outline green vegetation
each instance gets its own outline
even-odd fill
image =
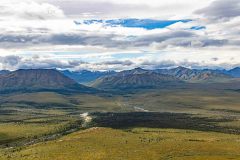
[[[27,147],[20,150],[14,151],[9,150],[3,155],[1,160],[9,159],[28,160],[46,160],[53,159],[70,160],[90,160],[94,159],[102,160],[107,159],[116,160],[121,159],[142,160],[171,159],[178,160],[189,159],[193,160],[206,159],[212,160],[235,159],[240,159],[240,152],[239,154],[240,146],[240,137],[236,135],[232,135],[212,132],[201,132],[189,130],[167,129],[136,128],[125,131],[105,128],[93,128],[73,133],[56,140],[37,144],[36,145]]]
[[[240,110],[239,106],[240,102],[240,92],[228,89],[219,89],[210,88],[207,86],[191,86],[165,87],[155,90],[151,89],[116,92],[107,92],[91,94],[81,94],[77,93],[65,94],[50,92],[21,93],[4,94],[0,95],[0,160],[15,159],[37,159],[41,160],[56,159],[136,159],[216,159],[240,159],[239,151],[240,149]],[[87,112],[92,119],[91,123],[86,125],[81,114]]]
[[[205,88],[201,89],[191,89],[185,88],[187,89],[170,89],[154,90],[147,92],[142,93],[140,92],[137,94],[132,94],[128,99],[130,104],[140,106],[151,111],[168,112],[175,112],[194,113],[199,114],[199,112],[203,114],[208,112],[209,114],[214,115],[213,112],[217,111],[222,112],[232,111],[236,113],[240,111],[240,106],[239,108],[240,100],[238,97],[240,96],[239,92],[225,90],[209,89]]]

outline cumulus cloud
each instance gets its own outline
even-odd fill
[[[0,69],[9,69],[13,70],[21,68],[26,69],[49,68],[67,69],[74,70],[81,70],[85,69],[92,70],[119,70],[130,69],[138,67],[149,69],[166,68],[170,68],[178,66],[183,66],[191,68],[227,68],[232,68],[239,65],[239,59],[237,52],[229,54],[227,51],[223,54],[217,57],[209,52],[208,50],[197,53],[191,52],[191,56],[187,53],[183,51],[181,52],[175,52],[153,53],[147,53],[143,55],[140,53],[139,57],[135,58],[125,58],[123,53],[120,55],[116,55],[119,57],[117,61],[116,58],[112,57],[108,60],[104,58],[98,57],[98,61],[87,62],[81,59],[64,59],[56,57],[57,58],[52,58],[52,56],[37,55],[33,55],[28,57],[24,56],[5,56],[0,57]],[[135,53],[136,55],[139,53]],[[88,58],[92,59],[91,57]]]
[[[185,66],[185,67],[189,66],[189,64],[185,62],[184,63],[182,62],[180,63],[179,61],[178,63],[170,60],[168,61],[152,62],[148,62],[148,65],[145,64],[147,63],[143,63],[143,67],[151,69],[160,69],[167,68],[171,68],[179,66]],[[190,67],[191,66],[195,63],[191,63]]]
[[[58,60],[48,59],[50,58],[39,57],[38,55],[34,55],[34,56],[26,58],[27,57],[17,56],[10,56],[0,57],[0,66],[2,66],[2,69],[9,69],[13,70],[21,68],[22,69],[33,69],[46,68],[44,69],[55,68],[63,69],[67,68],[71,69],[75,67],[81,66],[83,64],[87,64],[89,63],[79,60],[67,60],[69,61]]]
[[[200,6],[204,6],[213,0],[184,0],[179,3],[175,0],[147,0],[149,1],[143,0],[120,0],[122,1],[116,0],[93,0],[89,1],[85,0],[70,0],[66,1],[52,0],[38,0],[43,1],[59,6],[67,15],[82,18],[98,19],[101,18],[105,19],[108,18],[129,18],[127,17],[134,18],[146,18],[171,19],[175,19],[181,17],[189,17],[190,14]]]
[[[143,0],[124,0],[120,1],[116,0],[92,0],[94,1],[76,0],[63,1],[55,0],[22,0],[21,2],[16,0],[0,1],[0,69],[35,68],[56,68],[77,70],[81,69],[102,70],[110,70],[114,69],[119,70],[133,68],[138,66],[158,68],[179,65],[196,67],[205,66],[222,66],[227,67],[232,66],[236,66],[240,61],[238,52],[240,41],[239,37],[240,33],[239,24],[240,26],[239,5],[238,0],[231,0],[227,1],[223,0],[183,0],[178,2],[175,0],[151,0],[147,1]],[[114,19],[114,25],[108,24],[104,24],[104,21],[110,18]],[[170,24],[159,27],[159,22],[175,22]],[[88,22],[94,21],[94,23],[82,23],[78,24],[73,22],[83,22],[85,19]],[[117,25],[119,19],[123,20],[124,24]],[[191,19],[183,23],[182,19]],[[97,20],[103,23],[95,23]]]
[[[0,58],[0,64],[2,64],[3,68],[9,68],[7,67],[17,66],[21,60],[21,57],[12,55],[9,56],[1,57]]]
[[[85,69],[98,70],[108,70],[113,68],[116,69],[120,70],[123,66],[130,67],[135,64],[134,62],[127,60],[120,60],[104,61],[100,63],[96,62],[91,63],[80,60],[64,60],[58,59],[54,60],[50,58],[45,58],[44,56],[34,55],[33,56],[26,58],[27,57],[17,56],[10,56],[0,57],[0,63],[1,69],[8,69],[12,70],[21,69],[37,69],[41,68],[48,69],[52,68],[51,69],[55,68],[60,69],[81,70]]]
[[[65,34],[33,35],[0,35],[0,43],[3,47],[10,48],[32,46],[37,45],[35,46],[48,45],[72,45],[95,46],[99,46],[107,48],[117,48],[121,49],[132,48],[138,48],[149,47],[153,45],[160,49],[164,49],[170,46],[175,47],[173,46],[182,47],[191,47],[195,48],[200,47],[216,46],[231,45],[238,45],[238,41],[233,41],[229,42],[229,40],[223,39],[209,39],[208,37],[199,35],[191,31],[169,31],[164,33],[152,34],[134,37],[130,39],[128,37],[114,34],[102,34],[100,33],[96,34],[74,33]]]
[[[119,65],[130,66],[134,64],[132,61],[128,60],[123,61],[115,60],[113,61],[109,61],[103,62],[100,64],[111,65]]]
[[[201,14],[205,17],[209,18],[213,20],[228,20],[232,18],[240,16],[240,1],[238,0],[217,0],[213,2],[207,7],[202,9],[197,10],[195,13],[197,14]]]
[[[31,20],[41,20],[57,18],[63,18],[64,16],[64,12],[55,6],[47,3],[37,3],[33,1],[24,1],[20,2],[15,0],[10,0],[8,1],[1,1],[0,4],[1,9],[0,11],[0,15],[2,16],[13,18],[17,18]]]

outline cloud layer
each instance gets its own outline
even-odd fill
[[[240,57],[238,52],[240,43],[239,34],[240,36],[240,2],[237,0],[205,0],[201,1],[197,0],[184,0],[180,2],[173,0],[164,0],[164,3],[156,0],[143,1],[139,0],[126,1],[108,0],[89,1],[77,0],[62,1],[56,0],[26,0],[20,1],[14,0],[10,0],[6,2],[0,2],[0,69],[37,68],[56,68],[76,70],[84,69],[99,70],[117,70],[128,69],[141,66],[147,68],[158,68],[175,66],[180,65],[191,67],[231,68],[240,64]]]

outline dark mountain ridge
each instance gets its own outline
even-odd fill
[[[239,80],[236,75],[238,74],[239,69],[238,67],[228,71],[224,70],[220,70],[202,69],[204,70],[191,69],[183,67],[178,67],[171,69],[164,69],[148,70],[140,68],[136,68],[131,70],[127,70],[119,72],[109,71],[105,72],[95,71],[94,72],[85,70],[76,72],[72,72],[67,70],[61,71],[56,70],[52,69],[22,69],[12,72],[8,71],[4,71],[0,72],[0,91],[7,90],[19,90],[26,89],[30,90],[43,89],[53,89],[57,90],[64,89],[70,89],[81,91],[89,90],[91,88],[78,84],[81,83],[90,84],[90,86],[97,88],[103,89],[108,88],[146,88],[157,87],[167,85],[179,85],[179,83],[218,83],[222,82],[227,83],[239,83]]]
[[[20,91],[27,90],[25,91],[44,90],[70,90],[88,91],[91,89],[89,88],[79,84],[73,80],[66,76],[62,74],[58,71],[53,69],[21,69],[16,71],[14,71],[7,74],[1,75],[0,76],[0,90],[1,92],[14,91]]]
[[[156,87],[164,85],[169,85],[179,83],[181,82],[173,76],[160,74],[153,71],[146,70],[139,68],[134,68],[136,69],[119,72],[113,75],[102,77],[96,80],[91,86],[94,87],[103,89],[114,88],[124,89],[137,88],[149,88]]]
[[[234,77],[239,78],[240,78],[240,67],[237,67],[232,69],[228,71],[227,70],[227,74],[228,74]]]
[[[231,78],[231,76],[227,74],[213,70],[207,69],[202,70],[192,69],[186,68],[181,66],[176,68],[170,69],[160,69],[154,70],[158,73],[169,75],[173,76],[180,80],[195,82],[200,81],[214,81],[227,79]]]
[[[135,69],[118,72],[112,75],[108,76],[100,77],[90,85],[93,87],[103,89],[120,89],[143,88],[153,88],[180,87],[191,86],[194,84],[209,84],[219,86],[220,83],[226,85],[233,84],[239,84],[240,80],[229,75],[218,71],[207,69],[203,70],[191,69],[183,67],[179,67],[171,69],[165,69],[147,70],[140,68],[135,68]]]
[[[5,75],[9,73],[11,72],[8,70],[0,70],[0,77],[1,75]]]

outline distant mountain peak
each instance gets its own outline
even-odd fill
[[[141,74],[147,72],[148,70],[143,69],[139,67],[138,67],[136,68],[135,68],[131,70],[129,70],[129,73],[134,74]],[[123,72],[125,72],[124,70]]]
[[[219,72],[212,70],[204,70],[190,69],[185,67],[179,66],[179,67],[167,70],[157,70],[157,72],[162,74],[171,75],[179,79],[179,80],[190,81],[203,81],[210,80],[212,81],[221,79],[232,78],[229,75]]]
[[[62,87],[76,84],[77,83],[73,80],[65,76],[56,70],[52,69],[19,69],[19,70],[8,73],[1,77],[0,78],[0,87],[1,89],[6,88],[60,88]]]
[[[179,66],[173,69],[180,70],[191,70],[191,69],[181,66]]]
[[[54,69],[20,69],[15,71],[14,71],[4,75],[0,76],[0,89],[1,93],[6,93],[18,91],[36,91],[47,90],[52,91],[83,92],[90,92],[95,91],[94,89],[81,85]]]
[[[99,78],[93,83],[92,84],[93,87],[105,89],[114,88],[122,89],[141,88],[152,88],[170,84],[170,85],[179,83],[180,81],[173,77],[174,76],[160,74],[152,71],[150,70],[145,70],[141,68],[135,68],[135,69],[124,71],[108,76]]]
[[[10,71],[8,70],[0,70],[0,76],[3,75],[10,73]]]
[[[230,70],[240,70],[240,67],[236,67],[232,69]]]
[[[240,76],[240,67],[236,67],[232,69],[228,71],[227,70],[227,74],[228,74],[234,77],[239,78]]]
[[[138,67],[133,69],[134,70],[140,70],[144,71],[146,69],[140,68],[142,67]]]

